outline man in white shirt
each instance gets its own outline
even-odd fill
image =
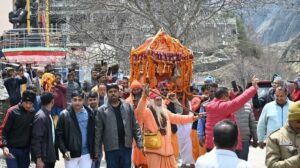
[[[235,152],[235,148],[237,144],[238,140],[238,129],[236,124],[229,120],[225,120],[218,122],[215,126],[213,131],[215,148],[211,151],[212,152],[207,153],[199,158],[198,159],[196,163],[196,168],[250,168],[250,167],[249,163],[245,161],[238,158]]]

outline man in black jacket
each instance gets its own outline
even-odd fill
[[[15,76],[15,71],[13,68],[7,68],[8,76],[9,77],[4,80],[4,84],[6,88],[9,95],[10,106],[12,107],[13,106],[19,103],[21,99],[21,93],[20,88],[22,84],[26,84],[27,83],[27,79],[24,75],[24,72],[22,71],[18,71],[17,73],[18,77]]]
[[[36,168],[54,168],[56,160],[57,160],[58,156],[55,149],[55,132],[54,125],[53,121],[51,117],[51,110],[54,104],[54,98],[52,94],[53,93],[45,92],[41,94],[41,102],[42,106],[40,110],[38,111],[34,117],[33,125],[32,134],[31,148],[32,160],[36,162]]]
[[[6,161],[8,168],[28,168],[30,163],[30,154],[29,156],[32,127],[32,122],[35,114],[34,113],[35,111],[33,107],[33,103],[35,100],[36,95],[32,92],[28,91],[24,91],[21,103],[12,110],[9,114],[7,121],[4,126],[2,134],[3,148],[3,154],[7,157]]]
[[[98,157],[99,152],[99,148],[103,143],[108,168],[130,168],[132,159],[131,160],[132,144],[133,138],[135,139],[138,148],[142,151],[143,149],[143,142],[140,128],[135,118],[133,107],[120,98],[119,88],[116,83],[107,84],[107,90],[108,102],[107,102],[99,108],[95,118],[95,134],[94,153],[93,157]]]
[[[61,113],[56,129],[56,136],[59,148],[62,153],[65,160],[65,168],[91,168],[92,162],[90,155],[93,151],[92,152],[93,147],[94,125],[94,119],[93,112],[87,107],[83,106],[84,102],[84,93],[76,91],[71,94],[72,104],[65,110]]]
[[[98,93],[96,92],[91,91],[88,95],[87,100],[88,98],[88,105],[89,105],[88,107],[93,111],[94,117],[98,111],[98,107],[99,99]],[[99,151],[100,151],[97,159],[93,161],[92,168],[100,168],[100,166],[102,158],[102,146],[99,147]]]
[[[33,81],[36,76],[37,76],[35,71],[32,69],[32,65],[30,64],[26,64],[26,71],[29,75],[31,81]]]
[[[275,100],[276,98],[275,93],[277,88],[280,87],[285,87],[285,83],[282,79],[282,78],[278,76],[276,77],[275,77],[271,84],[272,86],[269,90],[269,91],[265,93],[265,94],[260,97],[259,98],[257,93],[252,99],[253,105],[254,108],[258,108],[262,109],[266,104]],[[288,92],[288,99],[292,101],[291,96]]]

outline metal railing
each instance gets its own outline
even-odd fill
[[[0,44],[0,48],[5,49],[16,48],[37,47],[54,47],[65,48],[66,46],[66,41],[67,37],[66,36],[62,31],[63,30],[55,28],[51,28],[50,27],[48,35],[45,28],[31,28],[29,33],[28,34],[27,29],[12,29],[4,32],[1,37]],[[49,43],[47,45],[47,38],[49,39]]]

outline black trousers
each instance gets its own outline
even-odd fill
[[[47,162],[44,163],[45,167],[43,168],[55,168],[55,162],[53,163],[45,163]]]

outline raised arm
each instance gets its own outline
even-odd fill
[[[141,127],[143,120],[143,118],[147,104],[147,95],[146,97],[143,93],[143,95],[139,101],[139,102],[135,110],[134,111],[135,116],[137,121],[138,121],[138,122]]]
[[[229,115],[235,112],[244,106],[256,93],[256,88],[253,86],[249,88],[243,93],[239,96],[234,99],[233,100],[220,103],[218,108],[222,110],[222,111],[223,112],[218,114],[224,116],[224,117]]]
[[[252,79],[252,86],[246,90],[242,94],[230,101],[222,102],[219,105],[218,109],[223,110],[221,111],[223,112],[218,114],[221,115],[224,117],[230,115],[238,110],[244,106],[257,92],[259,79],[254,76]]]
[[[193,115],[184,115],[174,114],[169,111],[167,111],[167,113],[170,119],[170,122],[173,124],[185,124],[193,122],[198,119],[198,117]]]

